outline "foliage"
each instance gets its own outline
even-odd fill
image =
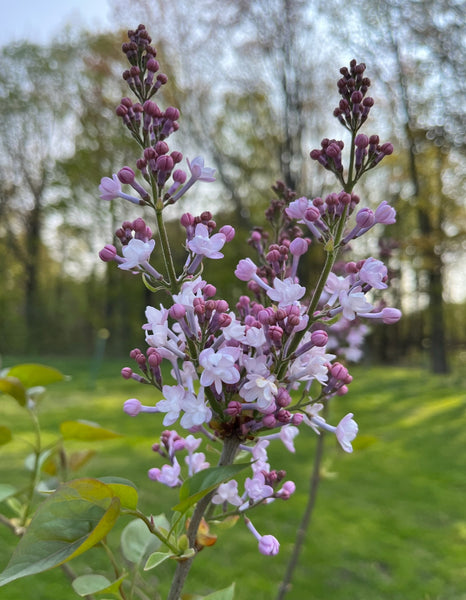
[[[371,379],[363,376],[365,367],[354,367],[355,380],[347,398],[331,407],[333,416],[343,415],[348,401],[359,416],[361,446],[350,456],[328,443],[323,469],[323,481],[317,501],[318,519],[313,523],[294,582],[291,597],[316,600],[330,597],[340,600],[371,597],[377,600],[399,600],[429,596],[455,600],[466,593],[462,570],[464,562],[464,509],[462,480],[464,469],[464,418],[462,414],[465,366],[462,362],[449,377],[435,376],[420,368],[373,367]],[[96,443],[100,452],[85,468],[85,477],[98,478],[118,468],[123,477],[133,479],[141,488],[140,498],[141,510],[146,513],[152,507],[156,484],[143,486],[151,460],[146,450],[164,427],[152,420],[129,420],[120,409],[121,383],[113,376],[125,363],[120,360],[105,360],[94,391],[89,391],[90,360],[60,358],[50,362],[59,370],[72,376],[71,380],[51,385],[42,408],[42,429],[45,439],[53,439],[65,414],[73,420],[85,413],[126,435],[105,443]],[[283,560],[266,561],[251,548],[247,534],[236,526],[234,543],[228,532],[219,532],[219,540],[213,549],[215,560],[208,548],[201,553],[192,574],[191,588],[203,594],[210,593],[229,577],[237,579],[236,596],[245,600],[265,600],[272,597],[284,570]],[[274,522],[281,540],[283,557],[290,553],[305,501],[305,489],[300,487],[285,508],[277,503],[257,510],[254,523],[262,529]],[[47,600],[56,593],[64,600],[77,597],[59,570],[52,570],[34,577],[16,580],[2,590],[10,600],[21,600],[31,594],[32,586],[37,600]],[[0,448],[0,481],[22,486],[24,448],[18,432],[13,443]],[[293,480],[306,479],[315,446],[315,436],[302,434],[296,442],[296,454],[288,469],[288,474]],[[28,425],[27,413],[14,400],[3,397],[4,423],[24,435]],[[0,531],[2,548],[0,568],[4,567],[16,543],[16,537],[4,527]],[[107,566],[102,548],[90,553],[97,572],[110,580],[113,572]],[[128,394],[139,392],[149,401],[150,390],[128,382]],[[76,572],[85,572],[86,554],[69,563]],[[5,366],[25,361],[20,357],[4,357]],[[271,454],[275,462],[284,452],[276,447]],[[163,573],[169,574],[172,565],[168,562],[160,566]],[[2,502],[0,513],[8,514],[8,505]],[[122,530],[132,519],[128,517],[120,523]],[[169,499],[163,493],[159,501],[165,504]]]

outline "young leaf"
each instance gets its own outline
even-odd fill
[[[26,389],[19,379],[14,377],[8,376],[2,376],[0,379],[0,392],[8,395],[12,397],[17,401],[19,405],[25,407],[27,398]]]
[[[0,425],[0,445],[4,445],[8,443],[12,440],[12,433],[10,429],[6,426],[2,425]]]
[[[16,489],[12,486],[10,484],[2,483],[0,485],[0,502],[8,498],[16,493]]]
[[[203,600],[234,600],[235,585],[234,581],[229,587],[212,593],[207,596],[205,596]]]
[[[83,553],[103,539],[113,527],[120,513],[120,499],[116,497],[110,487],[95,479],[79,479],[63,485],[39,506],[25,534],[21,539],[6,568],[0,576],[0,586],[19,578],[44,571],[59,565]]]
[[[149,557],[144,567],[144,571],[146,571],[154,568],[172,556],[172,553],[154,552]]]
[[[80,596],[85,596],[89,594],[92,594],[105,589],[112,584],[107,578],[101,575],[97,574],[89,574],[78,577],[72,581],[72,586],[75,592]]]
[[[17,378],[22,383],[25,388],[29,388],[39,386],[45,386],[55,382],[61,381],[65,379],[65,376],[58,370],[54,368],[39,364],[32,364],[23,364],[17,365],[8,370],[7,376]]]
[[[151,553],[155,551],[160,547],[162,542],[154,535],[149,530],[146,524],[141,519],[137,519],[129,523],[124,529],[121,536],[121,547],[123,554],[128,561],[138,564],[147,556]]]
[[[79,421],[65,421],[60,424],[60,431],[64,439],[71,439],[85,441],[98,441],[123,437],[122,434],[103,428],[97,424],[92,422],[77,420]]]
[[[122,507],[134,510],[137,508],[138,496],[138,492],[135,484],[129,480],[124,478],[114,476],[100,477],[99,480],[109,486],[112,490],[115,496],[119,497]]]
[[[122,575],[118,580],[111,582],[104,576],[96,574],[87,574],[89,575],[78,576],[72,583],[72,587],[78,595],[83,596],[100,593],[113,593],[119,597],[120,597],[118,591],[122,582],[127,576],[127,574]]]
[[[220,484],[232,478],[244,469],[250,467],[250,463],[237,464],[208,468],[200,471],[185,481],[180,489],[180,501],[172,510],[183,513],[200,500],[205,495],[216,488]]]

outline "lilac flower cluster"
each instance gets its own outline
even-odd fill
[[[189,434],[183,438],[174,431],[165,431],[154,449],[167,463],[150,470],[149,478],[172,488],[209,466],[204,453],[198,451],[202,438],[234,448],[229,463],[240,450],[250,456],[252,472],[239,492],[239,482],[233,479],[219,485],[211,499],[211,513],[218,519],[223,514],[244,513],[259,504],[289,498],[296,488],[283,471],[273,470],[268,461],[267,446],[278,438],[290,452],[294,452],[293,440],[303,423],[318,433],[331,432],[345,452],[351,452],[358,428],[350,412],[336,425],[329,424],[321,413],[330,398],[347,393],[352,377],[333,351],[335,334],[353,331],[353,346],[358,350],[364,331],[361,319],[373,319],[394,324],[402,316],[397,308],[378,308],[368,294],[388,287],[388,271],[376,257],[344,264],[340,274],[333,272],[340,249],[378,224],[394,223],[396,211],[384,201],[374,211],[366,206],[353,215],[360,202],[352,187],[363,172],[391,153],[391,146],[357,133],[374,102],[365,95],[371,83],[363,74],[365,67],[353,61],[338,84],[342,99],[335,115],[351,133],[350,156],[346,177],[342,154],[343,142],[323,139],[322,149],[311,152],[311,156],[336,175],[343,188],[323,198],[298,197],[279,182],[274,189],[277,194],[265,216],[275,224],[272,238],[259,226],[252,231],[249,243],[257,251],[257,258],[243,257],[233,272],[251,294],[241,296],[233,308],[217,295],[215,286],[201,278],[204,259],[222,259],[224,245],[235,238],[234,228],[228,225],[218,228],[209,210],[197,216],[185,212],[180,219],[187,257],[181,266],[174,265],[162,215],[167,206],[176,203],[195,183],[214,181],[214,173],[199,156],[186,163],[190,174],[174,167],[183,161],[182,153],[170,150],[166,139],[178,129],[179,110],[169,106],[164,112],[150,99],[168,79],[158,73],[159,65],[144,26],[139,26],[123,49],[132,67],[123,75],[139,102],[123,99],[116,111],[141,147],[142,156],[135,162],[142,185],[131,168],[125,167],[117,174],[103,179],[100,186],[102,200],[121,198],[135,204],[150,206],[155,212],[159,250],[164,259],[165,271],[161,274],[149,262],[156,245],[152,231],[141,218],[123,224],[116,234],[122,246],[121,254],[109,243],[100,253],[101,260],[117,262],[119,269],[141,274],[148,288],[167,292],[161,304],[146,308],[145,350],[133,349],[130,355],[135,364],[122,370],[122,377],[151,385],[161,392],[163,398],[149,407],[132,398],[124,404],[125,413],[133,417],[145,412],[162,414],[165,428],[177,424]],[[322,244],[326,258],[322,270],[307,287],[299,283],[300,262],[312,244]],[[247,518],[247,527],[259,541],[259,550],[265,554],[277,554],[279,545],[273,536],[260,536]],[[137,196],[122,192],[121,184],[129,185]],[[180,451],[187,453],[184,463],[178,459]]]

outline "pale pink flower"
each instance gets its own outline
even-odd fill
[[[112,178],[106,177],[102,178],[99,186],[99,190],[101,193],[100,197],[101,199],[110,201],[118,197],[121,192],[121,184],[116,174],[112,174]]]
[[[252,373],[248,373],[246,383],[241,388],[239,394],[245,401],[249,403],[257,401],[258,408],[262,411],[267,411],[268,408],[275,404],[275,395],[277,394],[278,390],[276,383],[275,384],[276,378],[273,374],[266,377],[260,374]]]
[[[273,283],[275,287],[267,289],[267,294],[273,301],[278,302],[279,307],[285,307],[297,303],[304,295],[306,291],[306,288],[296,283],[290,278],[288,278],[282,281],[278,278],[275,278]]]
[[[242,281],[248,281],[252,279],[254,275],[256,275],[257,270],[257,266],[255,264],[250,258],[240,260],[234,273],[236,277]]]
[[[324,287],[324,291],[330,294],[330,296],[327,301],[328,306],[332,306],[338,297],[338,296],[341,291],[348,291],[350,284],[349,278],[344,278],[335,274],[336,273],[331,272],[328,277],[326,283]]]
[[[314,419],[321,418],[319,415],[320,412],[323,408],[323,404],[317,402],[309,406],[304,409],[306,413],[303,420],[305,424],[312,428],[316,434],[320,435],[320,431]]]
[[[168,310],[161,305],[160,306],[160,310],[150,306],[146,307],[145,314],[148,322],[143,327],[146,332],[146,342],[150,345],[157,348],[164,345],[167,341],[168,333]],[[152,331],[152,334],[148,334],[147,331]]]
[[[392,224],[396,222],[396,210],[387,203],[384,199],[378,207],[375,212],[375,222],[383,224]]]
[[[172,386],[164,385],[162,389],[164,397],[164,399],[158,402],[156,406],[160,412],[166,413],[163,422],[163,426],[170,426],[178,420],[181,409],[182,410],[186,392],[184,388],[180,385]]]
[[[313,205],[311,201],[305,197],[300,197],[290,203],[288,207],[285,210],[286,214],[292,219],[304,219],[306,210]]]
[[[256,472],[252,478],[246,478],[245,485],[245,489],[250,499],[256,502],[271,496],[273,493],[273,488],[265,483],[265,478],[263,472]]]
[[[328,370],[327,366],[329,362],[335,358],[334,354],[325,353],[325,347],[319,347],[315,346],[308,351],[302,354],[292,362],[289,368],[288,378],[292,381],[307,381],[315,379],[320,383],[325,384],[328,378]]]
[[[223,504],[224,502],[228,502],[235,506],[239,506],[243,503],[238,493],[238,484],[236,480],[231,480],[227,482],[220,484],[216,491],[216,492],[212,499],[212,504]]]
[[[194,453],[190,455],[185,457],[185,461],[188,466],[188,471],[189,477],[196,473],[205,469],[209,468],[210,464],[205,460],[205,455],[202,451],[198,453]]]
[[[102,178],[99,187],[100,194],[100,198],[104,200],[110,201],[119,197],[129,201],[135,204],[145,204],[142,200],[130,195],[123,192],[122,193],[121,184],[116,174],[112,174],[112,178],[106,177]]]
[[[357,314],[362,313],[372,310],[373,306],[367,301],[364,292],[352,290],[348,293],[345,291],[340,291],[339,296],[339,301],[342,308],[344,317],[349,320],[354,320]]]
[[[232,310],[229,314],[231,320],[230,324],[226,327],[222,328],[222,333],[225,340],[230,341],[228,340],[245,341],[245,326],[240,323],[236,318],[235,314]]]
[[[339,423],[336,428],[335,434],[339,443],[344,451],[349,453],[353,452],[353,449],[351,443],[355,438],[358,432],[358,427],[357,423],[353,419],[353,413],[348,413]]]
[[[359,272],[359,276],[362,281],[377,289],[383,289],[387,288],[387,284],[383,281],[387,276],[387,267],[383,263],[383,262],[372,257],[368,257]]]
[[[290,452],[294,453],[295,451],[293,440],[297,436],[299,432],[298,428],[292,425],[284,425],[280,430],[279,434],[282,441],[285,446]]]
[[[173,299],[174,303],[182,304],[186,308],[193,308],[194,299],[198,297],[202,297],[202,289],[205,287],[206,283],[199,275],[197,278],[190,280],[185,281],[182,285],[181,290],[179,294],[174,294]]]
[[[130,270],[136,267],[142,266],[146,262],[148,261],[155,246],[155,240],[151,239],[147,242],[134,238],[129,241],[129,243],[121,248],[124,260],[117,267],[123,270]]]
[[[153,468],[149,470],[148,474],[150,479],[157,481],[166,485],[169,487],[175,487],[181,484],[181,481],[179,477],[180,473],[180,466],[175,457],[174,460],[173,465],[164,465],[161,469],[157,468]]]
[[[222,390],[222,382],[229,384],[237,383],[240,378],[239,372],[235,365],[236,360],[240,357],[241,348],[231,347],[225,347],[215,352],[213,348],[204,349],[199,356],[199,363],[204,369],[201,375],[200,381],[201,385],[205,387],[214,384],[218,395]]]
[[[211,259],[216,259],[223,258],[224,254],[218,251],[224,246],[226,239],[225,235],[222,233],[215,234],[209,237],[209,231],[206,225],[202,223],[197,223],[194,237],[187,243],[188,247],[193,253],[205,256]]]
[[[278,554],[280,546],[280,544],[274,536],[270,535],[265,535],[260,538],[258,547],[261,554],[268,556],[274,556]]]
[[[245,518],[245,522],[247,527],[251,532],[259,543],[258,546],[259,551],[264,555],[268,556],[272,556],[277,555],[279,551],[280,545],[278,541],[274,536],[270,535],[260,535],[253,525],[249,518]]]
[[[183,428],[188,429],[202,425],[204,423],[208,423],[212,418],[212,410],[206,403],[204,399],[204,389],[201,388],[197,397],[190,392],[186,392],[182,402],[182,408],[185,414],[182,417],[180,423]]]
[[[215,181],[215,169],[204,166],[204,160],[202,156],[197,156],[191,161],[187,160],[188,166],[194,180],[206,182],[211,182]]]
[[[266,337],[263,328],[251,327],[246,330],[245,336],[245,343],[253,348],[259,348],[265,345],[266,341]]]

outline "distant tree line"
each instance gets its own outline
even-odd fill
[[[464,2],[415,2],[321,3],[284,0],[241,2],[202,0],[194,18],[182,0],[169,4],[134,0],[133,13],[160,37],[156,42],[163,68],[172,80],[171,93],[159,101],[181,108],[179,147],[191,157],[201,153],[217,169],[218,181],[211,204],[218,224],[232,223],[244,244],[227,246],[221,267],[212,261],[205,275],[218,282],[219,292],[231,302],[242,288],[232,275],[237,261],[244,256],[252,218],[264,212],[275,180],[280,179],[302,196],[325,195],[331,188],[327,173],[308,158],[323,137],[341,135],[330,113],[337,96],[333,86],[339,67],[353,57],[366,62],[375,81],[376,107],[371,115],[373,130],[393,142],[397,151],[359,191],[363,202],[387,200],[398,209],[398,223],[383,232],[391,239],[373,240],[372,255],[384,259],[390,269],[395,303],[404,309],[403,321],[390,328],[371,327],[368,357],[396,361],[407,356],[428,355],[434,372],[447,372],[449,352],[466,346],[466,304],[455,305],[447,298],[446,267],[464,259],[466,219],[463,163],[466,137],[460,109],[466,80],[461,52],[461,23],[466,15]],[[161,301],[112,264],[99,264],[98,249],[110,241],[121,221],[141,216],[139,209],[99,200],[97,188],[101,178],[134,161],[132,140],[113,113],[124,91],[120,74],[123,63],[120,48],[125,34],[71,32],[47,47],[25,43],[1,49],[0,100],[0,354],[92,353],[102,328],[110,332],[106,350],[117,355],[143,343],[144,307]],[[311,253],[306,267],[311,275],[315,256]],[[176,219],[169,226],[179,229]]]

